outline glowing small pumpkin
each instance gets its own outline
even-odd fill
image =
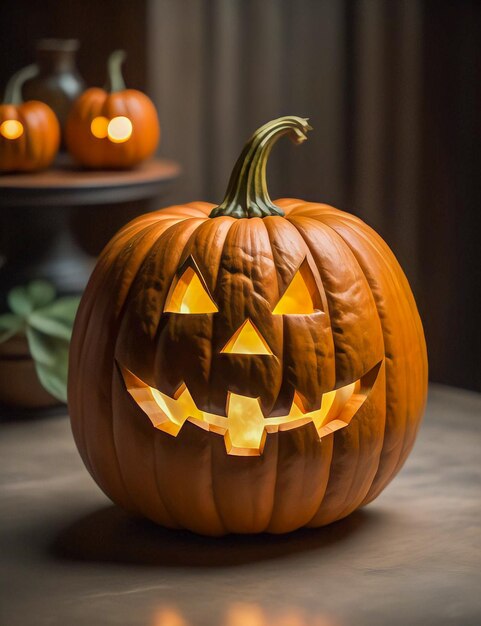
[[[56,116],[52,109],[45,103],[34,100],[24,102],[22,98],[22,85],[28,79],[36,75],[39,69],[34,65],[30,65],[17,72],[10,80],[7,85],[3,102],[0,106],[0,171],[7,172],[34,171],[44,169],[51,164],[57,153],[60,140],[60,127]]]
[[[69,402],[74,435],[84,462],[102,489],[119,505],[169,527],[183,527],[204,534],[284,532],[303,526],[321,526],[343,517],[374,499],[401,468],[414,442],[426,399],[427,365],[423,331],[409,284],[386,243],[358,218],[326,205],[285,198],[273,204],[266,189],[265,164],[274,141],[287,132],[302,143],[310,127],[304,118],[284,117],[260,127],[246,145],[233,171],[224,202],[217,208],[203,201],[174,207],[138,218],[123,229],[104,250],[83,297],[74,329],[70,363]]]
[[[125,58],[125,52],[120,50],[112,53],[108,62],[109,86],[108,91],[98,88],[90,88],[83,93],[74,104],[68,117],[66,125],[66,144],[70,153],[79,164],[90,168],[129,168],[150,157],[155,151],[159,143],[160,131],[157,113],[154,105],[148,97],[138,90],[126,89],[121,70],[121,65]]]

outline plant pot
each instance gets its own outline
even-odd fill
[[[36,373],[34,362],[30,355],[27,341],[24,336],[15,336],[0,345],[0,404],[6,406],[14,408],[44,408],[58,405],[59,401],[46,391],[42,386]]]

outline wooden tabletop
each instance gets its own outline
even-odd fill
[[[64,157],[60,159],[56,166],[42,172],[0,175],[0,207],[43,206],[62,206],[98,204],[136,200],[152,197],[164,190],[165,186],[178,177],[180,172],[180,166],[174,161],[163,159],[152,159],[131,170],[109,170],[97,171],[81,169]]]
[[[134,519],[110,503],[90,477],[75,448],[67,416],[16,420],[0,423],[0,610],[0,623],[11,626],[67,624],[71,626],[335,626],[478,626],[481,622],[481,508],[480,495],[481,395],[437,386],[431,388],[426,415],[415,448],[401,472],[376,501],[334,525],[314,530],[303,530],[283,536],[234,536],[210,539],[183,532],[165,530],[149,522]]]

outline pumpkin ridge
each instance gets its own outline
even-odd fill
[[[267,531],[272,526],[276,510],[276,505],[278,497],[277,492],[278,483],[280,471],[280,464],[279,466],[280,458],[279,449],[281,445],[280,436],[278,432],[270,436],[275,438],[275,442],[276,455],[274,480],[272,481],[271,498],[271,506],[267,521],[262,531],[263,532]],[[274,265],[276,267],[272,243],[271,233],[267,223],[262,220],[262,224],[266,232],[269,244],[270,256]],[[281,390],[283,381],[281,380],[277,397],[274,401],[274,406],[277,401]],[[282,353],[279,357],[283,363],[284,344],[282,344]],[[284,371],[282,374],[282,378],[284,378]],[[271,448],[274,443],[272,441]],[[276,269],[276,275],[277,273],[277,267]]]
[[[273,500],[275,479],[273,475],[275,459],[244,459],[241,464],[235,459],[229,463],[238,465],[238,477],[234,473],[223,476],[223,469],[225,465],[225,443],[220,439],[212,441],[214,453],[213,474],[213,482],[220,513],[224,522],[227,532],[241,532],[241,528],[255,528],[258,533],[267,525],[272,514],[271,508]],[[253,264],[250,255],[253,250],[257,250],[262,263],[273,264],[270,242],[261,220],[252,221],[232,219],[228,234],[225,239],[220,258],[224,260],[224,265],[220,263],[215,296],[220,299],[220,288],[221,284],[228,289],[233,287],[228,277],[235,277],[242,273],[250,283],[252,289],[266,298],[266,293],[259,281],[262,281],[261,267]],[[221,360],[226,357],[218,357],[212,370],[209,384],[212,389],[219,378]],[[248,484],[250,480],[254,482],[255,488],[238,492],[237,487],[238,483]],[[234,304],[232,310],[239,306],[244,306],[244,297]],[[262,249],[258,249],[259,242],[257,236],[261,237]],[[258,236],[253,229],[257,227],[261,228]],[[242,242],[244,247],[237,248]],[[239,297],[242,292],[236,290]],[[266,472],[266,467],[272,468]]]
[[[290,219],[289,205],[281,207],[286,210],[286,218],[270,217],[266,217],[263,223],[266,226],[271,247],[272,254],[276,270],[276,275],[278,272],[278,265],[274,254],[273,237],[271,230],[271,224],[275,224],[276,229],[279,227],[293,229],[305,247],[307,252],[312,255],[310,248],[302,233]],[[277,432],[276,437],[278,444],[277,448],[276,475],[276,479],[274,485],[274,491],[273,506],[270,520],[267,528],[269,529],[274,526],[278,498],[280,497],[277,493],[277,488],[279,473],[282,471],[279,465],[280,460],[282,456],[281,452],[283,437]],[[317,514],[322,505],[329,481],[333,448],[331,443],[329,453],[330,459],[328,466],[327,474],[322,492],[314,508],[314,513],[301,525],[308,525]],[[304,458],[303,467],[303,482],[307,473],[307,460]],[[332,344],[334,347],[334,341],[331,324],[328,325]],[[335,372],[335,352],[333,352],[333,367]],[[278,283],[278,295],[280,296],[281,291]],[[325,298],[328,305],[329,301],[326,293]],[[326,452],[321,449],[321,455]],[[279,249],[277,255],[282,253]],[[283,379],[286,373],[283,372]],[[312,259],[315,266],[314,259]]]
[[[146,278],[147,269],[145,264],[147,260],[154,252],[155,247],[160,245],[165,246],[168,241],[172,242],[182,234],[182,229],[191,228],[189,239],[207,219],[205,215],[194,217],[190,215],[183,216],[181,210],[183,205],[179,205],[179,215],[165,218],[170,224],[160,232],[159,236],[152,242],[132,278],[129,289],[129,293],[126,297],[122,309],[118,315],[119,323],[114,348],[114,355],[118,355],[119,345],[123,340],[124,334],[124,326],[128,309],[132,302],[132,290],[144,290],[143,282]],[[164,490],[159,479],[159,468],[158,455],[162,453],[159,437],[160,433],[154,433],[152,448],[154,471],[154,479],[158,500],[164,513],[168,516],[170,525],[178,527],[183,527],[176,512],[169,503],[169,497],[164,494]],[[160,302],[158,309],[162,311],[168,291],[164,290],[163,298]],[[136,510],[142,510],[142,505],[137,503],[134,495],[132,499],[135,505]],[[158,337],[159,327],[158,320],[155,336]],[[112,420],[115,425],[116,416],[112,415]],[[153,226],[158,227],[160,219]],[[187,243],[181,243],[182,250]],[[132,490],[127,486],[130,495]],[[135,224],[135,219],[131,224]]]
[[[27,170],[31,168],[32,164],[35,160],[35,146],[36,142],[31,135],[37,132],[37,129],[34,123],[35,119],[28,110],[23,107],[19,107],[22,112],[23,123],[26,130],[27,128],[29,132],[24,132],[23,136],[20,139],[22,142],[21,146],[23,149],[22,157],[26,158],[26,166]],[[18,163],[19,159],[18,158],[14,160]]]
[[[368,277],[365,272],[363,267],[354,251],[346,240],[327,222],[324,220],[318,219],[315,221],[320,221],[341,239],[351,252],[362,274],[365,278],[370,291],[374,300],[376,312],[381,330],[385,354],[386,352],[384,328],[380,314],[377,305],[377,300]],[[380,448],[377,464],[377,468],[373,475],[372,481],[366,491],[364,497],[361,501],[361,504],[357,504],[356,508],[362,504],[372,488],[380,467],[386,433],[386,429],[388,428],[387,413],[387,386],[384,391],[386,400],[385,401],[385,413],[383,435],[383,442]],[[337,219],[342,220],[342,212],[336,209],[331,215],[331,219]],[[349,506],[343,509],[338,519],[341,519],[350,513]],[[385,376],[386,383],[387,385],[387,376]],[[386,355],[383,361],[387,360]]]
[[[404,308],[405,298],[399,298],[399,293],[402,288],[397,279],[394,275],[392,266],[386,264],[386,269],[391,283],[394,287],[393,292],[395,296],[397,304],[402,310]],[[370,237],[361,231],[359,233],[349,225],[346,225],[347,228],[360,236],[364,243],[373,248],[374,255],[379,257],[382,261],[382,256],[378,254],[378,252],[372,242]],[[395,468],[397,467],[402,456],[402,454],[408,429],[408,411],[406,408],[406,419],[403,425],[402,433],[402,442],[399,448],[398,459],[397,463],[395,464]],[[408,364],[406,360],[404,366],[405,374],[408,373]],[[397,473],[395,469],[393,471],[392,478]],[[406,374],[405,379],[406,381],[410,378]],[[407,390],[405,390],[406,396],[407,394]],[[369,281],[369,276],[366,277]]]
[[[364,245],[368,245],[372,255],[378,258],[383,266],[386,273],[386,277],[393,287],[392,292],[395,300],[399,309],[405,311],[403,314],[404,323],[408,322],[412,330],[419,337],[417,325],[412,318],[414,312],[411,308],[407,309],[405,305],[408,298],[400,298],[401,291],[407,296],[405,288],[393,274],[393,263],[391,258],[388,264],[382,255],[366,232],[354,228],[349,224],[341,224],[354,234],[353,235],[363,241]],[[413,444],[419,423],[412,434],[409,438],[412,442],[411,446],[405,452],[405,443],[410,427],[410,413],[409,406],[405,407],[402,429],[402,440],[397,446],[397,460],[393,465],[387,477],[385,476],[383,480],[376,474],[371,488],[367,494],[365,500],[369,501],[371,492],[374,486],[375,497],[395,476],[402,467]],[[413,378],[410,374],[410,368],[407,359],[404,364],[404,373],[403,382],[406,383]],[[389,404],[388,399],[388,390],[386,387],[386,429],[389,428],[387,416]],[[377,490],[375,485],[379,478],[380,485]],[[405,390],[405,397],[409,396],[407,388]],[[400,413],[393,408],[392,414]],[[352,249],[350,242],[346,241],[346,244]],[[353,250],[353,252],[358,259],[357,251]],[[406,344],[404,337],[401,343]],[[382,455],[381,454],[380,467],[381,467]],[[422,413],[422,407],[418,412]],[[384,335],[384,324],[383,326],[383,337]],[[386,373],[386,384],[388,378]],[[374,295],[377,301],[377,298],[373,290]],[[386,449],[383,444],[383,451]],[[368,275],[367,280],[370,282]],[[418,316],[417,310],[415,315]],[[405,314],[408,310],[409,314]]]
[[[31,141],[31,147],[36,149],[35,158],[43,165],[45,162],[45,158],[46,144],[44,140],[43,142],[37,141]],[[34,121],[35,119],[36,130],[40,135],[42,126],[42,117],[41,113],[42,109],[37,108],[29,113]]]
[[[135,290],[134,294],[144,293],[146,288],[145,281],[152,278],[149,273],[146,264],[152,256],[155,256],[156,248],[160,245],[168,244],[178,233],[181,228],[193,228],[193,232],[205,221],[205,217],[201,216],[197,217],[187,216],[184,218],[180,215],[167,218],[168,225],[161,230],[158,237],[153,241],[144,257],[140,263],[129,287],[129,293],[132,297],[132,290]],[[165,303],[168,290],[165,291],[158,300],[159,308],[158,318],[155,323],[155,332],[152,334],[155,341],[158,341],[159,326],[159,322]],[[125,311],[119,312],[120,321],[119,326],[119,332],[115,342],[115,352],[117,355],[119,340],[123,338],[122,326],[125,321],[124,319]],[[138,307],[145,307],[145,299],[138,301]],[[154,223],[158,227],[160,220]],[[125,302],[129,299],[126,297]],[[135,220],[131,223],[135,224]],[[127,306],[130,306],[130,301]]]
[[[166,512],[174,522],[177,527],[186,527],[181,522],[176,511],[174,512],[169,502],[169,498],[164,495],[159,479],[159,466],[158,459],[162,452],[160,449],[161,442],[159,437],[160,433],[153,437],[153,451],[154,477],[158,498]],[[197,225],[194,227],[187,240],[182,247],[183,251],[188,243],[201,226],[205,223],[207,219],[205,215],[199,215],[199,217],[187,216],[182,220],[179,214],[179,219],[164,231],[159,238],[154,242],[149,251],[151,254],[153,246],[160,245],[160,239],[169,238],[171,239],[175,237],[179,228],[185,228],[188,221],[194,222],[197,221]],[[168,290],[165,290],[164,298],[160,301],[159,311],[163,310]],[[156,345],[158,345],[159,322],[157,325],[155,336]],[[144,264],[142,263],[138,273],[141,272]],[[178,207],[181,209],[182,205]],[[180,258],[182,258],[182,251]],[[118,340],[121,333],[119,333]]]
[[[211,488],[213,504],[219,521],[222,528],[225,534],[229,532],[227,523],[224,518],[222,514],[221,508],[219,504],[219,496],[216,491],[214,476],[214,470],[215,464],[213,450],[213,443],[211,440],[208,445],[210,453],[210,461],[209,465],[210,479]]]
[[[125,493],[127,494],[127,501],[134,505],[131,510],[137,510],[135,500],[132,496],[129,489],[127,487],[117,447],[115,432],[115,416],[114,407],[115,405],[113,401],[115,388],[114,383],[114,378],[117,373],[117,367],[114,365],[112,372],[110,384],[110,393],[111,419],[109,420],[111,427],[111,432],[112,448],[115,464],[117,468],[118,474]]]
[[[152,439],[153,458],[154,474],[154,485],[155,483],[158,499],[162,505],[164,510],[177,527],[182,527],[176,515],[172,511],[169,504],[167,502],[168,498],[163,495],[163,490],[160,485],[159,476],[158,460],[159,450],[159,437],[155,435]]]
[[[322,507],[327,491],[329,485],[331,480],[332,460],[334,453],[334,441],[335,433],[333,433],[328,437],[324,437],[324,444],[330,443],[330,457],[327,470],[327,475],[325,481],[323,490],[320,498],[316,507],[315,512],[305,525],[310,528],[314,523],[315,518],[320,514]],[[322,440],[321,443],[322,446]]]
[[[224,240],[222,244],[222,249],[219,255],[219,260],[223,258],[225,249],[227,244],[228,235],[235,221],[232,221],[229,226],[226,233],[225,232]],[[209,390],[211,389],[212,375],[212,355],[209,364],[209,372],[207,378],[207,386]],[[216,270],[215,282],[212,293],[216,295],[219,273],[219,265],[217,265]],[[211,326],[213,338],[215,331],[215,321],[213,317]],[[209,407],[212,400],[209,393],[208,402]],[[219,511],[219,517],[220,515],[220,509]],[[225,527],[225,523],[223,522],[223,523]]]
[[[41,142],[37,140],[35,141],[31,141],[31,147],[36,151],[34,155],[34,160],[36,160],[43,165],[45,163],[46,151],[47,146],[45,141]],[[30,117],[30,125],[32,120],[33,120],[36,126],[35,131],[36,133],[41,134],[42,132],[42,124],[43,122],[41,113],[42,109],[37,107],[36,109],[29,111],[28,114]]]
[[[409,310],[413,317],[413,323],[416,329],[416,333],[421,345],[425,344],[424,334],[422,324],[416,304],[408,281],[402,267],[398,266],[398,280],[403,291],[407,296],[407,302]],[[391,257],[395,256],[381,237],[372,229],[368,226],[359,221],[356,225],[361,228],[364,226],[367,234],[371,235],[371,240],[373,244],[375,243],[379,250],[379,256],[383,258],[385,252]],[[424,356],[422,366],[424,377],[427,380],[428,370],[427,355]],[[397,263],[396,259],[393,260]]]
[[[414,313],[411,306],[409,295],[405,289],[398,271],[395,273],[392,264],[389,263],[388,270],[394,284],[399,288],[395,290],[397,295],[402,291],[405,297],[403,298],[398,298],[398,304],[412,315],[406,314],[405,317],[410,320],[410,323],[415,334],[419,333],[412,314]],[[400,453],[400,458],[396,466],[393,476],[397,474],[406,459],[408,454],[412,447],[416,433],[420,423],[418,422],[416,429],[411,437],[409,436],[409,429],[406,428]],[[375,251],[377,256],[382,260],[384,256],[379,249],[377,243],[370,237],[368,241]],[[405,366],[406,376],[406,380],[409,380],[409,370],[407,362]],[[369,237],[364,237],[365,242]],[[409,410],[408,415],[409,418]]]
[[[365,244],[367,243],[372,250],[374,255],[385,265],[390,281],[394,287],[393,292],[395,295],[397,303],[400,309],[406,312],[402,315],[410,324],[412,330],[421,340],[420,330],[415,318],[419,317],[417,310],[413,308],[412,295],[406,290],[406,286],[401,279],[404,275],[400,267],[394,267],[391,258],[389,264],[384,261],[386,251],[382,252],[381,247],[372,235],[370,231],[366,233],[362,227],[359,231],[350,225],[346,225],[350,230],[359,235]],[[420,425],[420,421],[418,419],[416,426],[411,434],[409,434],[410,411],[408,406],[406,409],[406,426],[403,432],[403,440],[400,448],[398,460],[392,472],[390,480],[399,472],[413,446],[417,431]],[[412,378],[409,376],[410,370],[407,359],[404,365],[405,377],[406,382]],[[422,358],[423,369],[423,373],[426,374],[426,368],[425,367],[426,359]],[[404,298],[399,297],[400,292],[403,292]],[[420,388],[423,384],[419,383],[415,386]],[[414,378],[416,383],[418,378]]]
[[[343,246],[350,250],[350,254],[352,261],[356,263],[361,274],[365,277],[367,290],[371,293],[371,297],[376,305],[376,301],[370,287],[370,283],[365,276],[364,272],[357,259],[343,238],[328,224],[321,220],[310,216],[305,215],[303,216],[287,216],[287,220],[295,226],[295,221],[306,222],[311,220],[322,225],[328,229],[336,240]],[[349,486],[343,485],[344,499],[344,503],[348,498],[355,480],[356,471],[352,471],[349,482]],[[318,511],[314,517],[318,514],[326,498],[334,488],[331,482],[332,476],[329,471],[329,477],[324,496]],[[335,460],[335,440],[343,436],[340,431],[333,433],[333,449],[330,470],[332,469],[333,465],[332,460]],[[378,306],[374,306],[379,325],[384,347],[384,337],[382,333],[382,326],[377,307]],[[311,244],[304,236],[304,230],[298,230],[304,240],[312,255],[313,254]],[[331,319],[331,332],[332,330],[332,318],[330,312],[330,303],[326,292],[326,296],[329,308],[329,312]],[[381,445],[377,463],[377,468],[379,467],[380,457],[383,449]],[[336,509],[344,510],[346,506],[337,504]],[[363,497],[368,493],[372,483],[367,486]],[[377,470],[373,472],[373,482]],[[334,350],[334,362],[336,357],[336,350]],[[359,494],[354,500],[359,501]],[[335,339],[333,335],[334,347],[336,344]],[[337,381],[337,367],[336,369],[336,383]],[[386,429],[386,421],[383,428]]]
[[[274,521],[274,517],[276,509],[277,495],[278,482],[280,470],[279,461],[280,463],[280,456],[279,452],[280,440],[279,434],[278,432],[271,435],[271,438],[275,440],[276,454],[275,470],[275,474],[273,484],[271,502],[271,509],[268,521],[264,528],[261,532],[269,532],[269,530],[272,526]]]
[[[111,411],[110,420],[107,420],[111,423],[112,437],[112,444],[118,469],[118,473],[121,479],[122,484],[128,500],[132,501],[129,491],[126,486],[121,470],[116,447],[114,431],[114,418],[113,411]],[[149,233],[157,228],[157,223],[153,223],[146,227],[144,227],[138,232],[133,234],[129,242],[122,246],[120,254],[124,251],[126,246],[132,246],[133,249],[137,246],[131,242],[133,238],[139,242],[149,235]],[[123,304],[116,312],[115,317],[117,322],[120,327],[124,305],[128,298],[135,276],[134,276],[123,296]],[[115,354],[115,344],[112,352]],[[147,255],[150,248],[147,248],[146,255]],[[112,392],[112,386],[111,388],[111,394]],[[87,454],[88,452],[88,446],[87,449]]]
[[[331,471],[333,467],[332,461],[334,456],[334,441],[336,437],[336,433],[332,433],[329,437],[332,441],[331,450],[331,458],[328,469],[328,474],[323,493],[316,510],[314,514],[307,523],[308,524],[312,522],[312,520],[318,516],[321,510],[331,483]],[[310,244],[304,236],[303,231],[297,229],[295,224],[296,218],[300,218],[304,219],[309,216],[295,215],[291,217],[290,213],[286,218],[298,231],[312,255],[312,252]],[[336,355],[334,334],[331,323],[329,327],[331,331],[331,336],[334,348],[333,358],[334,364],[334,369],[336,372]],[[331,306],[326,292],[326,300],[328,307]],[[331,314],[329,309],[329,315],[331,319]]]
[[[294,224],[287,218],[285,219],[274,216],[264,218],[263,223],[267,228],[276,275],[277,285],[277,303],[289,285],[293,275],[298,272],[300,268],[307,259],[309,266],[310,266],[308,259],[310,254],[310,250],[301,234]],[[287,252],[274,242],[274,235],[280,237],[283,230],[286,233],[285,240],[293,244],[293,233],[302,244],[301,259],[305,249],[306,254],[300,264],[287,262],[283,260]],[[284,354],[286,331],[286,319],[284,316],[282,337],[283,345],[283,350],[280,357],[284,366]],[[281,264],[286,273],[292,273],[287,280],[282,279],[282,273],[280,269]],[[283,366],[283,378],[280,389],[282,393],[285,381],[285,369]],[[292,394],[300,391],[297,387],[292,389]],[[323,289],[322,284],[316,286],[320,291]],[[311,269],[314,274],[318,273],[317,268]],[[329,329],[332,339],[332,331],[329,325]],[[291,397],[288,402],[292,403],[293,398]],[[311,262],[315,265],[311,254]],[[322,394],[320,394],[318,400],[320,401]],[[279,398],[279,393],[276,402],[276,404]],[[318,276],[319,281],[320,283],[320,276]]]
[[[82,449],[88,460],[88,465],[90,472],[99,483],[99,473],[97,468],[98,464],[93,463],[90,448],[85,435],[85,421],[84,417],[85,413],[83,406],[81,390],[83,385],[83,380],[82,371],[86,371],[79,365],[75,389],[77,393],[74,397],[73,405],[77,404],[77,399],[76,395],[80,395],[80,405],[78,413],[78,435],[80,435],[82,442]],[[119,252],[114,256],[117,261],[126,247],[136,248],[133,240],[138,242],[149,236],[158,226],[158,222],[154,222],[147,226],[143,225],[140,231],[132,233],[126,238],[126,242],[122,245]],[[83,358],[82,356],[89,345],[85,340],[93,322],[92,317],[92,313],[95,303],[97,291],[94,291],[90,299],[85,301],[84,307],[90,304],[90,310],[87,315],[87,321],[78,359],[79,364]],[[118,469],[118,476],[123,489],[124,496],[128,502],[131,502],[131,497],[126,487],[119,466]],[[102,284],[108,284],[108,277],[111,273],[115,275],[116,265],[112,266],[105,279],[96,289],[100,289]],[[109,420],[112,436],[112,445],[114,448],[113,421],[113,416],[111,411]],[[124,304],[126,302],[129,294],[132,283],[122,296]],[[121,314],[121,310],[115,312],[115,319],[118,320]],[[99,272],[102,276],[101,265],[98,272],[93,271],[95,275]],[[111,250],[109,245],[105,250],[106,254]],[[90,284],[94,278],[94,274],[88,283]],[[148,254],[149,247],[144,254]],[[74,350],[70,351],[73,355]]]
[[[221,507],[219,503],[219,496],[214,478],[215,460],[213,450],[214,441],[209,441],[210,461],[209,465],[211,490],[214,507],[221,526],[223,529],[224,534],[229,533],[228,525],[222,513]],[[219,259],[223,258],[227,242],[228,234],[235,221],[232,221],[225,235],[222,245],[222,249],[219,255]],[[211,357],[209,367],[209,373],[207,379],[207,388],[211,390],[212,376],[212,359]],[[213,288],[213,294],[216,293],[219,274],[219,266],[217,266],[216,273],[215,284]],[[214,320],[212,320],[212,333],[214,333]],[[208,400],[209,406],[211,401],[209,396]],[[206,213],[206,217],[208,217],[208,213]]]
[[[25,161],[29,163],[28,167],[30,167],[30,158],[29,152],[28,148],[29,144],[30,133],[25,133],[25,131],[18,141],[20,142],[17,159],[12,152],[11,157],[15,164],[14,168],[16,169],[18,167],[17,163]],[[24,112],[24,108],[21,106],[16,109],[16,117],[22,124],[24,128],[28,128],[28,124]]]

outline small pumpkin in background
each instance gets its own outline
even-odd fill
[[[70,154],[82,166],[90,168],[128,168],[136,165],[153,154],[159,144],[160,128],[157,114],[154,104],[144,93],[133,89],[126,89],[121,69],[122,64],[126,56],[124,51],[118,50],[111,54],[108,61],[108,84],[106,89],[93,87],[87,90],[76,100],[67,119],[65,140]]]
[[[426,401],[427,373],[426,350],[422,326],[408,282],[387,244],[359,218],[324,204],[289,198],[272,203],[266,185],[266,162],[276,139],[288,133],[298,144],[305,140],[310,127],[305,119],[289,116],[267,123],[253,134],[234,167],[224,201],[218,206],[201,201],[172,207],[137,218],[117,234],[102,254],[83,296],[73,330],[69,374],[69,406],[75,440],[89,471],[107,495],[123,507],[169,527],[185,528],[204,534],[287,532],[303,526],[318,527],[339,519],[375,499],[401,468],[413,445]]]
[[[35,100],[24,102],[22,96],[22,86],[25,81],[35,76],[38,72],[37,65],[30,65],[20,70],[12,76],[7,85],[3,102],[0,106],[0,172],[24,172],[44,169],[52,163],[57,153],[60,140],[60,127],[56,116],[52,109],[45,103]]]

